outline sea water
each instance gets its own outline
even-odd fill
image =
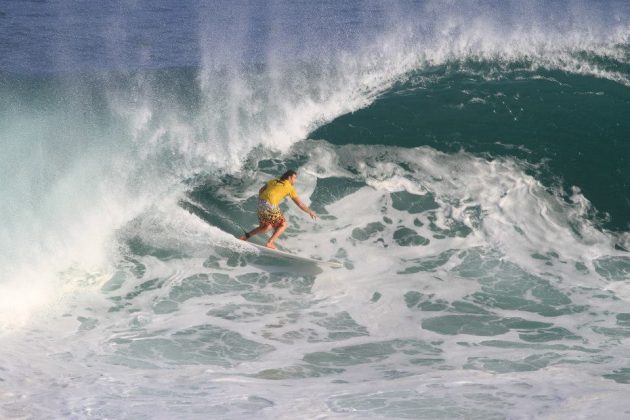
[[[6,418],[437,418],[496,419],[629,417],[630,261],[630,9],[624,1],[586,2],[227,2],[4,2],[0,4],[0,333],[0,416]],[[257,189],[289,168],[298,170],[297,193],[321,218],[315,222],[289,202],[282,207],[290,225],[277,244],[301,256],[342,262],[343,268],[278,261],[241,245],[234,237],[255,226]]]

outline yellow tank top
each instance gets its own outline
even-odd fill
[[[278,206],[281,201],[288,195],[292,198],[298,197],[298,196],[292,184],[287,180],[281,183],[278,179],[273,179],[268,181],[264,190],[259,196],[259,198],[268,202],[274,206]]]

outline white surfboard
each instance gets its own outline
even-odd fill
[[[320,265],[326,265],[335,268],[339,268],[344,267],[342,263],[335,261],[325,261],[301,256],[284,251],[279,250],[275,250],[252,242],[246,242],[247,245],[250,245],[256,248],[264,254],[294,261],[312,263]]]

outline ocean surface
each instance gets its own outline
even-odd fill
[[[0,413],[2,419],[61,418],[199,419],[296,418],[530,419],[630,418],[630,4],[626,1],[213,1],[4,1],[0,2]],[[298,170],[297,192],[321,217],[315,222],[290,202],[282,205],[290,225],[277,245],[302,256],[343,263],[342,269],[269,257],[233,237],[256,225],[256,196],[262,184],[289,169]]]

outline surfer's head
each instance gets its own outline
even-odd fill
[[[283,182],[287,180],[292,184],[294,184],[297,179],[297,172],[294,170],[288,170],[279,178],[280,182]]]

